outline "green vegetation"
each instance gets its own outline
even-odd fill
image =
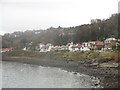
[[[40,57],[46,55],[44,54],[35,52],[29,51],[15,50],[16,51],[11,51],[4,53],[3,52],[3,56],[8,56],[9,58],[9,56],[22,57],[38,57],[39,56]]]
[[[120,16],[120,14],[114,14],[108,19],[104,20],[96,19],[91,21],[91,24],[85,24],[73,27],[64,28],[59,26],[58,28],[52,28],[54,27],[49,28],[46,30],[34,30],[32,31],[28,30],[24,32],[16,32],[9,34],[11,33],[6,34],[2,36],[2,47],[4,48],[13,47],[20,50],[24,48],[24,47],[28,47],[31,49],[29,50],[34,50],[36,45],[39,43],[44,43],[42,44],[50,43],[54,45],[65,45],[70,42],[78,43],[86,41],[103,40],[106,38],[111,37],[113,34],[116,38],[120,38],[118,34],[118,27],[119,27],[118,23],[118,19]],[[114,50],[115,46],[113,42],[113,44],[109,46],[112,47]],[[28,45],[31,43],[32,41],[32,45]]]
[[[44,53],[29,51],[11,51],[9,52],[3,53],[3,56],[12,57],[29,57],[42,58],[46,58],[56,60],[78,60],[76,61],[81,60],[109,60],[107,61],[112,60],[116,61],[120,60],[120,52],[116,51],[101,51],[103,52],[94,51],[80,52],[76,52],[60,51],[55,51]]]

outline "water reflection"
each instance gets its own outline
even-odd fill
[[[88,75],[76,74],[76,75],[71,72],[69,72],[62,70],[58,68],[48,67],[41,67],[41,66],[25,64],[13,62],[2,62],[3,66],[3,73],[2,77],[3,81],[3,88],[88,88],[95,87],[92,85],[98,81],[99,80],[93,81]]]

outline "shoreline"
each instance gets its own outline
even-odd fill
[[[118,68],[110,68],[103,67],[101,68],[96,66],[98,65],[93,65],[89,63],[91,62],[87,62],[90,60],[73,61],[61,60],[52,60],[48,58],[39,58],[23,57],[6,57],[2,58],[2,61],[10,61],[24,63],[36,65],[47,67],[53,67],[60,68],[64,70],[66,70],[70,72],[76,72],[73,74],[80,73],[91,76],[97,77],[100,81],[100,85],[104,88],[117,88],[119,87],[118,82],[119,84],[118,79]]]

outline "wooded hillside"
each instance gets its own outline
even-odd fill
[[[20,32],[8,33],[3,35],[2,38],[2,46],[3,48],[10,47],[15,47],[19,49],[23,48],[25,46],[29,44],[27,43],[33,42],[33,46],[37,45],[39,43],[44,43],[44,44],[48,43],[52,43],[54,45],[63,45],[73,41],[75,43],[79,43],[85,41],[99,40],[103,40],[108,37],[111,37],[113,34],[117,39],[118,37],[118,21],[120,21],[118,18],[120,17],[120,14],[113,14],[109,19],[103,20],[99,19],[95,19],[91,20],[91,24],[85,24],[78,26],[73,27],[65,28],[59,26],[58,28],[51,27],[46,30],[34,30],[32,31],[28,30],[24,32],[18,31]]]

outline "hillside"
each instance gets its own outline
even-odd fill
[[[28,30],[24,32],[18,31],[20,32],[8,33],[3,35],[2,38],[2,46],[3,48],[10,47],[14,47],[18,49],[20,49],[27,45],[31,42],[34,44],[32,44],[33,48],[36,44],[40,43],[44,43],[44,44],[48,43],[52,43],[54,45],[63,45],[68,43],[69,42],[73,41],[75,43],[86,41],[99,40],[104,40],[104,38],[109,37],[111,37],[113,34],[117,39],[118,37],[118,15],[120,18],[120,14],[113,14],[110,18],[105,20],[95,19],[91,20],[91,24],[85,24],[78,26],[73,27],[65,28],[59,26],[58,28],[51,27],[46,30],[34,30],[32,31]]]

